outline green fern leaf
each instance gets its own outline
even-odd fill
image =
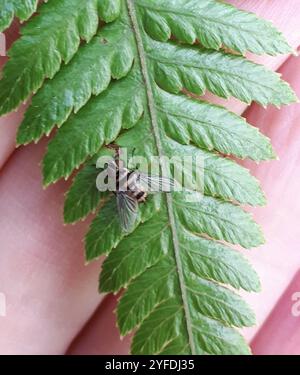
[[[244,54],[247,50],[258,54],[262,54],[266,53],[271,55],[292,52],[292,50],[282,35],[270,22],[259,19],[252,13],[241,11],[230,5],[212,0],[180,0],[175,2],[171,0],[136,0],[138,15],[142,18],[145,29],[152,38],[162,41],[167,41],[173,35],[179,40],[186,43],[193,44],[197,41],[207,48],[218,49],[224,46]]]
[[[101,193],[97,188],[95,183],[97,176],[99,172],[95,166],[95,162],[92,160],[78,173],[74,179],[72,186],[68,192],[66,196],[64,208],[64,219],[65,223],[73,223],[79,220],[83,219],[90,213],[95,211],[99,205],[101,201],[105,199],[107,195],[105,192]]]
[[[18,144],[36,142],[44,135],[49,135],[56,125],[59,129],[49,144],[43,163],[44,185],[67,178],[85,162],[84,167],[77,174],[65,199],[64,218],[66,223],[74,223],[99,209],[85,238],[86,260],[91,261],[106,254],[98,288],[104,292],[117,292],[124,288],[125,292],[118,303],[117,320],[122,335],[135,331],[131,349],[133,354],[250,354],[249,346],[235,328],[251,326],[256,322],[252,311],[233,289],[259,292],[260,284],[257,275],[246,260],[231,244],[251,249],[264,243],[263,234],[251,215],[242,209],[238,204],[261,205],[266,201],[258,181],[243,167],[228,157],[248,158],[257,161],[276,158],[269,139],[240,117],[221,107],[190,97],[187,92],[201,96],[206,90],[224,98],[235,97],[247,103],[255,101],[263,105],[273,104],[277,106],[293,102],[297,99],[290,87],[275,74],[243,57],[221,51],[222,46],[241,53],[248,51],[272,54],[291,52],[290,48],[280,33],[269,23],[221,2],[210,0],[91,0],[87,2],[76,0],[52,0],[39,8],[39,12],[22,30],[22,37],[12,46],[0,85],[0,115],[9,112],[34,93],[32,100],[18,133]],[[111,142],[150,161],[155,156],[160,158],[162,172],[166,169],[164,158],[188,157],[192,162],[185,168],[185,191],[151,196],[139,208],[137,220],[129,234],[121,229],[115,194],[97,191],[97,159],[108,152],[104,146]],[[8,1],[4,4],[14,4],[5,8],[2,27],[8,26],[14,14],[21,19],[31,15],[37,2],[27,2],[28,8],[21,8],[18,1]],[[197,172],[203,172],[202,179],[195,184]],[[99,27],[99,19],[110,24]],[[80,38],[90,43],[80,45]]]
[[[52,0],[48,4],[44,4],[40,7],[38,16],[33,18],[21,31],[22,37],[16,41],[8,53],[10,58],[3,71],[3,77],[0,83],[0,115],[6,114],[17,107],[20,103],[28,99],[31,93],[37,91],[41,86],[45,78],[53,78],[55,74],[59,71],[62,61],[68,63],[76,53],[79,46],[81,38],[89,42],[97,31],[100,16],[109,20],[116,17],[118,13],[116,8],[112,6],[111,12],[107,12],[103,13],[103,8],[102,1],[98,0],[83,1],[79,0]],[[113,0],[111,4],[119,4],[121,0]]]
[[[91,225],[90,229],[85,238],[86,260],[89,261],[96,259],[105,254],[109,254],[114,247],[125,237],[125,233],[121,229],[117,212],[117,208],[115,199],[110,199],[101,209],[98,215]],[[145,207],[144,205],[139,212],[136,224],[137,225],[146,221],[153,216],[155,212],[159,210],[160,206],[160,197],[158,196],[152,198]]]
[[[22,1],[16,0],[0,0],[0,32],[4,31],[4,30],[10,26],[13,20],[14,16],[18,17],[22,21],[29,19],[32,14],[37,10],[38,0],[26,0]]]
[[[210,104],[203,101],[195,100],[182,95],[172,95],[162,90],[157,89],[156,93],[156,108],[159,120],[166,133],[166,135],[182,144],[188,144],[192,143],[199,147],[212,151],[216,151],[226,155],[233,155],[241,159],[248,158],[256,161],[269,160],[276,157],[275,153],[269,139],[261,134],[257,128],[251,126],[242,118],[228,111],[221,107]]]
[[[181,155],[190,156],[193,161],[190,166],[185,166],[185,186],[190,189],[194,187],[195,190],[199,191],[211,196],[221,198],[225,200],[230,200],[252,205],[264,205],[266,200],[257,180],[250,175],[249,171],[230,160],[199,149],[192,146],[183,146],[177,143],[168,141],[164,143],[165,155],[171,158],[175,155]],[[193,183],[196,179],[196,174],[201,169],[203,173],[203,184],[197,185]],[[196,161],[201,160],[201,165]]]
[[[279,74],[269,71],[262,66],[249,61],[242,57],[220,52],[210,51],[193,47],[187,47],[179,46],[173,43],[166,43],[152,42],[148,44],[147,55],[149,59],[149,67],[153,69],[157,83],[165,90],[175,93],[179,93],[184,88],[193,93],[201,95],[207,90],[223,98],[235,97],[248,104],[254,101],[265,106],[268,104],[273,104],[277,106],[284,104],[288,104],[296,100],[295,94],[286,83],[281,80]]]

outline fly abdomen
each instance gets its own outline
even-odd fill
[[[130,189],[130,177],[132,174],[132,172],[130,172],[126,169],[125,168],[123,169],[117,170],[116,177],[116,190],[119,191],[129,191]]]
[[[130,171],[125,168],[122,168],[117,171],[116,176],[117,181],[116,182],[117,192],[127,192],[127,194],[131,196],[137,200],[139,202],[143,202],[146,200],[147,194],[145,191],[143,191],[137,182],[137,175],[134,171]]]

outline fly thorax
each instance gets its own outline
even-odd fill
[[[117,190],[120,191],[127,191],[129,190],[128,185],[128,177],[130,173],[130,171],[129,170],[125,168],[122,168],[118,170],[117,179]]]

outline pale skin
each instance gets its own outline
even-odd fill
[[[66,353],[89,354],[124,354],[129,352],[130,338],[120,340],[112,311],[117,297],[98,295],[97,288],[101,260],[85,266],[82,239],[87,229],[90,219],[75,226],[62,226],[63,195],[69,185],[69,182],[60,182],[43,191],[39,164],[45,149],[46,142],[42,141],[39,145],[31,145],[15,150],[15,132],[21,120],[24,107],[0,119],[0,249],[0,292],[5,293],[7,298],[7,317],[0,317],[0,354],[62,354]],[[278,110],[272,107],[265,109],[253,104],[245,113],[246,105],[231,99],[224,104],[239,114],[244,114],[250,123],[260,128],[262,132],[270,137],[280,160],[257,165],[249,162],[244,163],[260,180],[268,198],[268,206],[252,210],[258,222],[262,225],[267,243],[259,248],[244,252],[260,275],[263,287],[262,293],[245,296],[257,314],[257,326],[243,332],[249,342],[261,328],[264,321],[300,267],[300,249],[299,231],[300,201],[298,197],[300,189],[300,126],[300,104],[294,104]],[[274,1],[262,0],[230,1],[241,8],[257,12],[260,16],[270,19],[279,27],[295,50],[300,46],[300,2],[296,0]],[[289,56],[250,58],[282,73],[300,98],[300,60]],[[16,37],[13,26],[8,32],[8,42]],[[6,58],[0,58],[2,65]],[[75,344],[69,346],[76,337]]]

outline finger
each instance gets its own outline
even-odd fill
[[[116,317],[114,312],[116,308],[118,297],[110,295],[104,299],[101,305],[79,335],[74,341],[67,352],[67,354],[74,355],[125,355],[130,353],[130,338],[128,335],[126,338],[120,339],[120,335],[117,327],[116,326]],[[101,332],[101,339],[99,336],[99,332]]]
[[[252,338],[264,321],[300,266],[299,245],[300,247],[299,232],[300,201],[298,197],[300,189],[300,171],[299,167],[300,159],[300,129],[299,125],[300,111],[300,104],[294,104],[278,110],[272,107],[265,110],[256,105],[252,106],[246,114],[247,120],[251,123],[257,124],[263,133],[270,137],[280,160],[258,165],[250,162],[244,163],[261,182],[267,197],[268,205],[254,210],[256,220],[262,225],[266,240],[266,245],[247,254],[260,275],[263,287],[262,293],[245,296],[256,311],[258,326],[247,332],[247,337]],[[300,62],[299,58],[291,57],[280,70],[284,79],[290,82],[296,93],[300,96]]]
[[[254,354],[261,355],[300,355],[300,326],[299,322],[300,316],[300,270],[293,279],[293,280],[274,308],[264,324],[255,337],[251,344],[252,349]]]
[[[8,115],[0,118],[0,170],[2,169],[8,159],[15,149],[15,141],[17,129],[22,120],[24,112],[24,107],[22,106],[19,110]]]
[[[63,193],[66,188],[66,183],[60,183],[46,190],[42,189],[40,168],[38,164],[44,151],[44,145],[30,146],[18,150],[10,159],[0,180],[0,209],[1,215],[0,236],[1,240],[0,263],[0,293],[5,293],[7,304],[7,317],[0,317],[0,354],[63,354],[72,340],[94,311],[102,298],[97,291],[98,276],[100,268],[99,261],[84,267],[84,255],[82,239],[89,223],[63,227],[62,222]],[[98,338],[101,339],[101,331]]]

